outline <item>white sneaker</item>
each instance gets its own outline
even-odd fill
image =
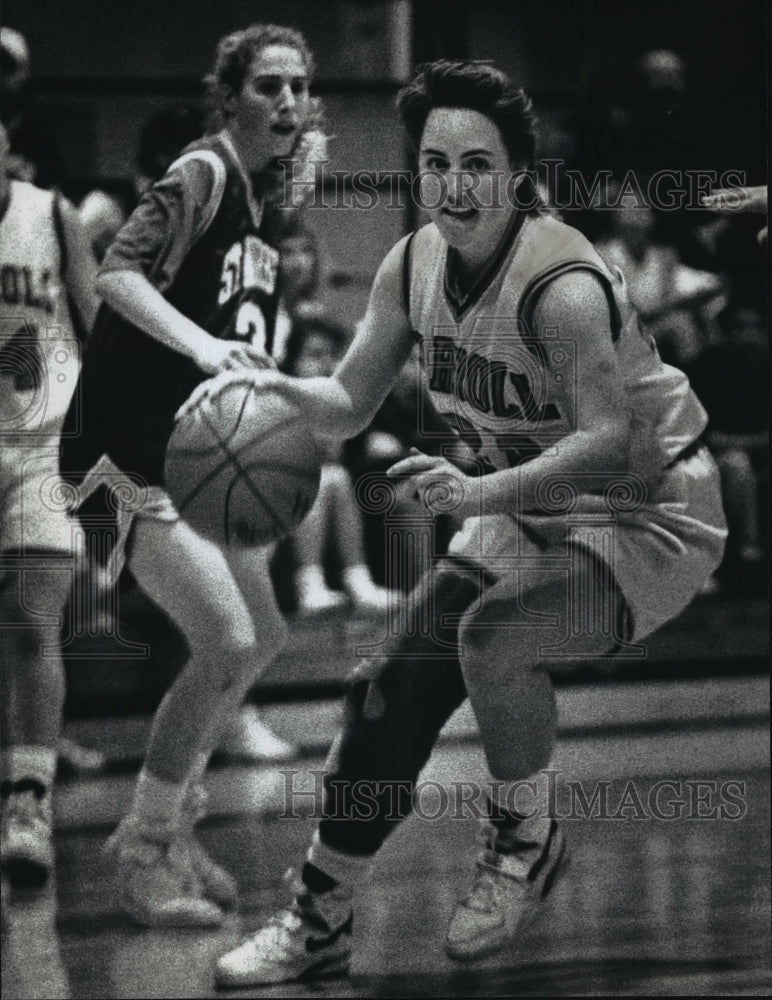
[[[495,850],[496,831],[492,826],[486,827],[483,834],[485,846],[478,859],[476,876],[469,895],[456,905],[447,933],[445,949],[450,957],[460,960],[471,960],[488,954],[515,940],[520,922],[527,910],[546,896],[560,870],[567,861],[564,838],[556,822],[552,819],[545,844],[522,842],[513,853],[504,854]]]
[[[298,596],[298,611],[302,614],[309,615],[332,610],[342,607],[348,603],[348,597],[342,592],[325,588],[317,588],[312,591],[301,592]]]
[[[291,907],[273,916],[262,928],[245,938],[240,945],[220,958],[216,968],[216,979],[219,986],[242,987],[273,984],[304,978],[343,975],[348,971],[351,951],[351,932],[353,920],[351,891],[340,886],[323,893],[313,893],[301,883],[295,883],[296,894]]]
[[[376,584],[371,577],[369,569],[365,566],[348,567],[344,572],[344,580],[347,591],[355,607],[363,611],[380,611],[388,609],[395,602],[396,594],[390,590]]]
[[[388,589],[372,583],[368,589],[358,591],[356,594],[351,595],[355,607],[360,610],[365,611],[381,611],[386,610],[393,606],[397,600],[397,595],[392,591]]]
[[[54,863],[54,849],[50,795],[40,795],[36,784],[36,788],[13,789],[3,805],[0,821],[0,858],[3,870],[14,887],[23,888],[39,887],[45,883]]]
[[[280,762],[295,758],[298,754],[297,748],[281,738],[268,728],[262,720],[255,705],[247,704],[240,708],[235,722],[229,727],[219,745],[218,752],[247,761],[257,762],[261,761]]]
[[[121,885],[121,901],[124,911],[137,924],[149,927],[217,927],[223,922],[223,912],[215,903],[205,898],[204,887],[192,861],[187,840],[176,831],[161,827],[155,830],[139,826],[130,817],[123,820],[106,845],[106,853],[115,861]]]
[[[67,737],[63,736],[59,739],[58,752],[58,764],[63,769],[75,773],[96,773],[104,769],[107,764],[107,758],[105,754],[98,750],[84,746]]]
[[[203,886],[204,894],[219,906],[228,909],[235,907],[238,901],[238,886],[234,877],[212,859],[195,836],[194,825],[206,815],[207,794],[202,786],[196,785],[189,788],[183,803],[181,833],[185,837],[191,863]]]
[[[296,574],[295,583],[299,614],[312,614],[332,610],[347,604],[347,598],[345,594],[328,588],[322,567],[318,565],[306,565],[299,568]]]

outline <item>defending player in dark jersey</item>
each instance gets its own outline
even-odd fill
[[[277,305],[277,255],[269,228],[270,201],[280,193],[282,158],[308,159],[316,139],[317,105],[308,93],[313,61],[303,37],[286,27],[256,25],[223,38],[218,47],[209,83],[223,119],[221,131],[188,147],[157,184],[150,188],[105,257],[98,286],[104,301],[67,426],[84,430],[64,451],[63,468],[72,479],[84,478],[82,493],[99,483],[134,488],[132,510],[119,512],[131,523],[125,547],[127,562],[140,587],[175,621],[185,636],[192,656],[165,697],[155,717],[147,754],[129,814],[110,840],[110,850],[123,877],[123,906],[134,920],[145,925],[218,925],[237,892],[233,879],[206,855],[191,833],[201,808],[201,779],[224,724],[284,641],[286,626],[276,604],[268,568],[268,551],[223,550],[194,533],[180,518],[163,487],[163,458],[176,411],[197,384],[216,373],[271,366],[272,333]]]
[[[395,246],[379,269],[361,331],[333,378],[293,382],[273,372],[258,377],[304,407],[312,424],[331,434],[352,435],[367,425],[418,338],[422,345],[425,376],[435,404],[477,453],[476,476],[446,459],[415,453],[391,469],[399,490],[420,505],[438,490],[464,520],[445,558],[437,560],[413,596],[412,626],[356,672],[349,687],[344,726],[328,758],[324,810],[291,906],[218,961],[218,981],[225,986],[270,983],[316,972],[343,971],[349,963],[352,889],[361,885],[383,840],[410,808],[415,784],[441,728],[465,697],[471,698],[491,776],[485,843],[472,887],[451,918],[445,949],[456,959],[477,958],[511,941],[526,909],[546,894],[565,858],[564,833],[545,810],[519,815],[515,792],[551,760],[557,712],[549,672],[564,657],[605,656],[643,638],[686,605],[720,560],[726,535],[717,470],[699,438],[707,418],[682,374],[662,365],[652,341],[641,331],[620,274],[611,272],[583,236],[542,212],[533,183],[534,119],[529,99],[490,64],[436,63],[424,68],[399,98],[402,117],[418,151],[431,223]]]

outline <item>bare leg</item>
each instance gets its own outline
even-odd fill
[[[345,602],[343,595],[329,589],[325,580],[323,565],[324,548],[334,507],[334,478],[336,466],[326,464],[322,468],[319,494],[308,515],[295,531],[293,539],[296,554],[299,564],[296,580],[299,610],[309,612],[328,610]]]
[[[357,504],[354,488],[348,471],[342,466],[330,466],[329,470],[331,498],[332,530],[343,564],[343,578],[345,587],[356,606],[373,610],[384,609],[390,604],[390,591],[375,584],[366,561],[362,513]]]
[[[66,559],[61,568],[9,569],[0,580],[0,654],[2,761],[2,862],[11,879],[19,884],[39,884],[45,880],[54,861],[51,798],[56,770],[58,742],[61,734],[65,681],[60,649],[61,615],[71,583],[71,563]]]
[[[141,588],[179,625],[189,644],[192,657],[165,697],[154,719],[146,761],[148,771],[167,782],[183,783],[197,762],[198,755],[211,748],[212,735],[227,713],[239,704],[249,687],[284,643],[285,627],[268,584],[261,590],[265,602],[259,621],[255,624],[223,551],[202,538],[181,521],[171,524],[143,519],[136,523],[129,564]]]
[[[2,634],[0,645],[0,671],[2,678],[2,747],[33,745],[56,749],[61,731],[62,711],[65,693],[65,680],[59,644],[60,640],[61,617],[71,582],[70,568],[68,564],[61,569],[39,569],[23,571],[10,569],[0,584],[0,627]]]

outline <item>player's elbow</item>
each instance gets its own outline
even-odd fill
[[[102,300],[111,304],[114,293],[115,285],[115,272],[109,272],[105,273],[101,272],[97,275],[95,286],[96,293]]]
[[[365,409],[354,405],[347,411],[343,420],[342,432],[342,436],[348,439],[355,437],[367,429],[370,425],[375,414],[369,407]]]
[[[109,270],[99,272],[96,279],[95,288],[97,296],[105,302],[117,309],[120,308],[126,296],[131,296],[132,292],[130,287],[131,281],[134,276],[133,272]]]

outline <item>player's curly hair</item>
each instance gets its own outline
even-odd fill
[[[413,80],[399,92],[396,103],[413,148],[418,150],[427,119],[432,110],[440,107],[469,109],[482,113],[497,126],[512,167],[532,172],[535,168],[537,120],[531,100],[522,88],[516,87],[505,73],[488,61],[461,61],[440,60],[420,65]],[[543,201],[531,177],[527,177],[527,186],[538,211],[543,209]]]
[[[242,90],[248,72],[256,56],[265,48],[272,45],[286,46],[295,50],[302,56],[309,78],[313,76],[315,69],[313,56],[304,36],[296,30],[289,27],[272,24],[255,24],[225,36],[218,42],[212,67],[204,80],[211,95],[217,98],[225,89],[237,94]]]
[[[222,101],[225,94],[241,92],[253,61],[264,48],[274,45],[286,46],[297,51],[303,59],[309,80],[313,77],[315,70],[313,55],[304,36],[294,28],[273,24],[254,24],[221,38],[217,46],[211,70],[204,79],[209,97],[211,110],[210,131],[216,131],[223,123]],[[318,98],[310,98],[309,110],[293,151],[295,184],[289,184],[281,164],[272,164],[262,179],[263,194],[274,203],[282,201],[289,207],[301,207],[303,201],[310,195],[315,174],[314,163],[326,161],[327,137],[325,131],[322,105]]]

